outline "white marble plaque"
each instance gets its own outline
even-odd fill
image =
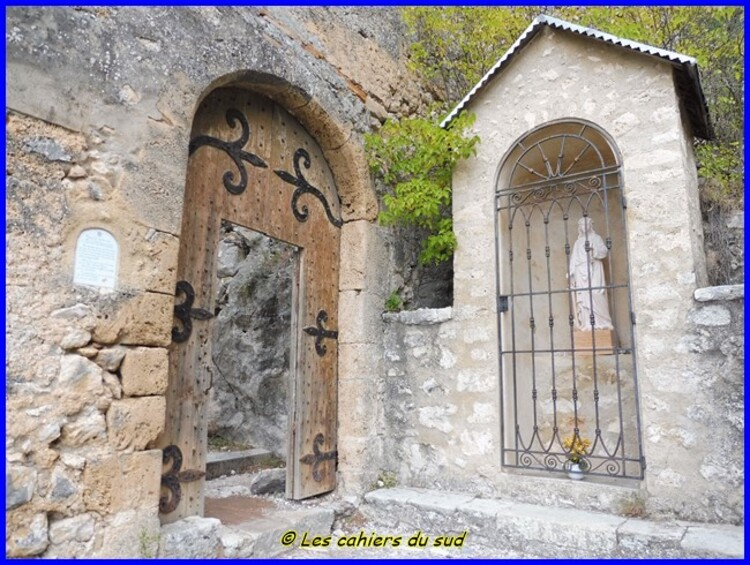
[[[74,284],[93,286],[101,288],[114,289],[116,285],[118,258],[118,245],[116,239],[107,231],[100,229],[85,229],[78,237],[76,248],[73,280]]]

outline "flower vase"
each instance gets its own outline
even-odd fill
[[[582,480],[584,477],[584,473],[579,464],[571,462],[568,468],[568,477],[572,480]]]

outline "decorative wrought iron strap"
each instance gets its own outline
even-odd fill
[[[324,442],[324,436],[322,433],[318,433],[314,439],[313,446],[313,454],[306,455],[299,459],[301,463],[312,465],[312,474],[315,481],[320,482],[324,479],[320,471],[320,466],[324,461],[337,459],[337,450],[322,453],[321,448]]]
[[[250,136],[250,126],[244,114],[235,108],[229,108],[226,113],[226,121],[233,129],[238,121],[242,130],[239,138],[234,141],[224,141],[208,135],[200,135],[191,140],[189,146],[189,155],[193,154],[199,147],[210,146],[225,152],[232,159],[240,174],[240,181],[234,184],[235,173],[231,171],[226,171],[223,176],[224,187],[232,194],[241,194],[247,188],[248,176],[247,171],[243,163],[245,161],[256,167],[267,168],[268,166],[264,160],[258,156],[243,149]]]
[[[172,463],[171,468],[161,476],[161,485],[169,491],[170,496],[160,496],[159,503],[159,511],[164,514],[173,512],[177,507],[181,498],[181,490],[180,483],[184,483],[196,481],[205,476],[205,472],[196,470],[190,470],[180,471],[183,461],[183,457],[180,449],[175,445],[170,445],[163,449],[163,463],[167,464],[171,459]]]
[[[311,185],[304,176],[301,170],[300,161],[302,161],[306,169],[310,169],[311,163],[309,153],[303,148],[298,148],[293,157],[295,176],[283,170],[274,170],[275,174],[281,178],[284,182],[294,185],[296,189],[293,194],[291,204],[293,213],[296,219],[301,222],[307,221],[309,215],[309,211],[307,206],[303,204],[300,210],[298,207],[298,202],[300,197],[305,194],[310,194],[319,199],[323,206],[329,220],[335,227],[340,228],[344,222],[340,219],[335,217],[323,193],[317,188]]]
[[[326,354],[327,350],[326,346],[322,343],[323,339],[337,339],[338,335],[338,332],[334,330],[328,330],[323,327],[328,318],[327,314],[324,310],[320,310],[316,318],[316,323],[317,327],[309,327],[303,328],[303,331],[309,335],[316,337],[315,345],[315,349],[318,355],[322,357]]]
[[[193,287],[186,281],[179,281],[176,286],[176,295],[185,294],[185,299],[183,303],[174,306],[174,316],[182,323],[182,331],[175,327],[172,328],[172,341],[179,343],[185,342],[190,337],[192,330],[192,325],[191,318],[199,320],[206,320],[214,317],[211,313],[204,309],[198,308],[191,308],[195,299],[195,293]]]

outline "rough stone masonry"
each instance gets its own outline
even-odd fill
[[[738,290],[699,289],[701,275],[675,258],[694,254],[692,227],[693,203],[650,188],[669,185],[676,168],[692,161],[672,82],[658,65],[646,66],[630,85],[650,84],[650,92],[620,97],[643,101],[639,113],[620,111],[617,88],[566,107],[564,97],[587,71],[609,79],[637,64],[626,56],[565,40],[565,49],[545,35],[497,86],[493,95],[500,96],[515,83],[541,88],[545,96],[517,96],[520,106],[502,105],[511,116],[487,116],[481,103],[478,122],[491,128],[475,161],[459,171],[453,212],[460,245],[455,261],[455,297],[452,309],[382,317],[386,297],[408,278],[396,260],[410,255],[398,239],[375,223],[379,204],[363,150],[362,135],[388,118],[408,115],[432,101],[406,68],[403,53],[404,29],[393,9],[190,8],[14,8],[7,10],[6,207],[6,555],[10,557],[147,557],[155,554],[161,532],[173,540],[174,530],[161,531],[158,510],[163,452],[153,448],[164,426],[174,298],[190,127],[197,105],[214,88],[230,85],[254,88],[287,108],[319,142],[337,179],[343,217],[339,290],[338,491],[362,497],[384,472],[392,472],[401,485],[440,487],[557,506],[612,512],[636,495],[645,497],[646,511],[655,516],[743,524],[743,294]],[[641,409],[649,415],[642,434],[651,461],[645,484],[627,486],[510,475],[500,468],[498,455],[497,354],[492,235],[492,174],[509,142],[536,124],[559,116],[551,110],[602,120],[640,166],[626,172],[638,190],[631,202],[635,244],[647,249],[651,227],[665,233],[657,255],[636,257],[634,272],[658,273],[659,285],[636,282],[647,364]],[[115,291],[73,285],[74,250],[82,229],[101,228],[114,235],[120,249]],[[641,145],[647,125],[671,150],[651,151]],[[552,67],[571,72],[559,89]],[[540,75],[537,56],[547,63]]]

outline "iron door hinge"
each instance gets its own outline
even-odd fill
[[[631,311],[630,316],[632,325],[636,325],[636,317],[635,313]]]
[[[501,295],[499,296],[498,297],[498,312],[507,312],[509,309],[509,297],[506,295]]]

